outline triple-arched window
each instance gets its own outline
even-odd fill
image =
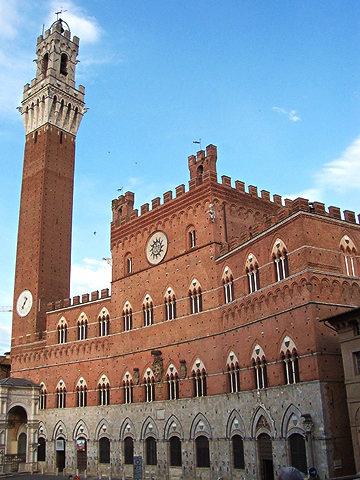
[[[259,266],[256,257],[251,252],[248,256],[246,263],[246,272],[248,279],[248,284],[249,292],[250,294],[260,289],[260,281]]]
[[[356,249],[354,243],[349,236],[345,235],[341,240],[340,244],[340,248],[342,252],[344,259],[345,274],[348,276],[356,276]]]
[[[195,279],[193,279],[189,288],[190,308],[190,310],[191,314],[195,314],[201,312],[202,310],[202,292],[200,283]]]
[[[287,251],[286,247],[284,243],[281,239],[277,239],[274,244],[272,251],[272,256],[274,264],[275,276],[276,281],[280,281],[289,276],[289,269],[288,262]]]

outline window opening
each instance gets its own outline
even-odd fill
[[[210,461],[209,442],[208,438],[204,436],[200,436],[196,438],[196,457],[197,467],[202,468],[209,468],[210,466]]]

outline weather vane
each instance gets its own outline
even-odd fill
[[[57,20],[59,20],[59,15],[60,15],[68,10],[63,10],[63,7],[61,7],[60,11],[54,13],[57,15]]]

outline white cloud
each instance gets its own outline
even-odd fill
[[[277,107],[273,107],[272,109],[280,114],[287,116],[292,122],[296,122],[300,120],[300,117],[296,114],[296,110],[292,110],[288,111],[283,108]]]
[[[1,355],[10,350],[11,336],[11,314],[7,314],[1,313],[2,317],[1,316],[0,333],[0,355]],[[5,320],[2,316],[6,316],[9,317]]]
[[[357,190],[359,189],[360,179],[360,135],[342,154],[340,157],[324,164],[324,166],[320,172],[316,174],[315,179],[321,188],[329,188],[340,192],[344,192],[352,189]]]
[[[344,151],[340,157],[324,164],[320,170],[314,173],[312,180],[312,187],[283,197],[293,199],[299,197],[305,198],[310,200],[323,202],[330,197],[336,197],[348,201],[349,196],[357,205],[360,199],[358,194],[360,181],[360,135]]]
[[[84,258],[82,264],[78,264],[72,265],[71,272],[71,296],[80,295],[105,288],[109,288],[111,279],[111,266],[104,260],[100,260],[88,258]]]
[[[80,8],[70,1],[63,1],[61,9],[62,9],[61,18],[68,23],[71,31],[73,33],[81,39],[81,42],[93,43],[99,41],[101,34],[101,29],[94,17],[89,16]],[[51,12],[48,17],[48,25],[50,26],[54,21],[54,12],[58,11],[59,1],[51,1]]]
[[[10,39],[14,38],[17,34],[17,29],[16,27],[18,19],[18,14],[16,8],[16,1],[9,2],[5,2],[4,0],[0,4],[0,38],[5,38]]]

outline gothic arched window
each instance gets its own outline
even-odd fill
[[[249,292],[250,294],[260,289],[260,281],[259,268],[258,263],[256,258],[253,254],[249,254],[249,255],[246,262],[246,272],[248,279],[248,284]]]
[[[275,273],[275,277],[276,281],[280,281],[289,276],[289,270],[287,252],[286,247],[283,241],[279,239],[277,239],[273,247],[272,252],[272,256],[274,264]]]
[[[346,235],[342,239],[340,243],[340,248],[342,252],[344,260],[344,266],[345,274],[352,277],[356,276],[356,251],[355,246],[352,240]]]

